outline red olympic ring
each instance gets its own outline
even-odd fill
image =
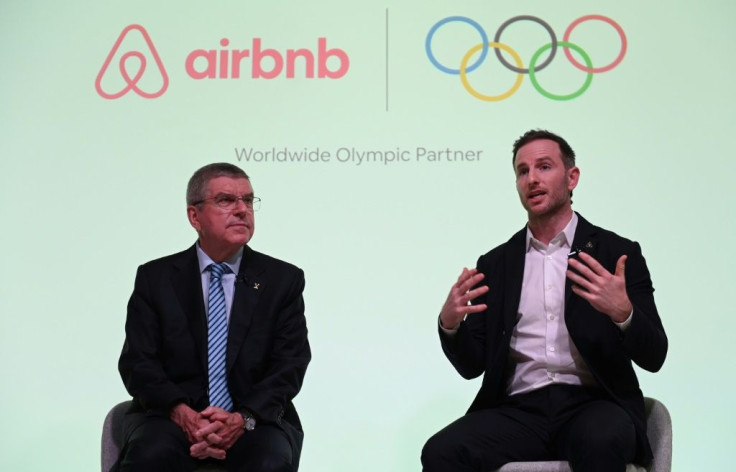
[[[617,66],[623,59],[627,50],[627,39],[623,30],[619,24],[613,20],[605,16],[599,15],[587,15],[579,18],[570,24],[566,30],[563,37],[563,42],[569,42],[572,30],[581,23],[588,20],[599,20],[607,23],[616,29],[621,40],[621,49],[616,59],[608,65],[600,67],[587,67],[579,63],[572,55],[568,47],[563,47],[565,55],[572,64],[577,68],[588,73],[600,73],[608,71]]]

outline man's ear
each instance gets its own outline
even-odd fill
[[[568,169],[567,174],[568,172],[568,190],[572,192],[572,190],[576,188],[578,184],[580,175],[580,171],[578,167],[574,166],[572,168]]]
[[[190,223],[193,228],[199,233],[201,226],[199,219],[199,213],[197,208],[193,205],[187,205],[187,216]]]

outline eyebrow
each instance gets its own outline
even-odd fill
[[[554,159],[550,156],[545,155],[535,158],[531,164],[532,165],[536,165],[542,163],[551,162],[549,163],[554,163]],[[515,168],[517,171],[525,167],[529,167],[527,163],[518,163]]]
[[[546,156],[541,156],[534,159],[531,164],[533,165],[537,164],[541,162],[545,162],[549,161],[550,162],[554,162],[554,159],[550,156],[544,155]],[[521,163],[519,165],[525,164],[524,165],[527,163]]]
[[[240,198],[247,196],[254,196],[254,194],[251,190],[251,192],[245,194],[239,195],[234,193],[228,192],[221,192],[217,193],[214,197],[221,196],[229,196],[242,197]]]

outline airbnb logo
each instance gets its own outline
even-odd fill
[[[151,99],[161,96],[169,86],[169,79],[159,55],[146,30],[141,25],[132,24],[123,29],[102,66],[95,81],[95,87],[99,95],[107,99],[118,99],[132,90],[142,97]],[[160,73],[162,81],[160,88],[153,92],[146,92],[138,86],[146,71],[147,63],[146,56],[139,51],[130,51],[123,53],[119,60],[119,71],[126,85],[116,93],[109,93],[103,90],[102,83],[112,59],[116,56],[124,39],[133,30],[140,32],[150,53],[154,59]],[[128,64],[131,57],[138,60],[138,70],[132,77],[128,70]]]
[[[264,47],[262,37],[250,39],[249,49],[229,49],[230,42],[229,38],[222,38],[219,43],[220,49],[193,49],[183,60],[183,69],[189,79],[238,79],[242,78],[261,79],[275,79],[281,77],[288,79],[302,78],[309,79],[339,79],[347,74],[350,64],[349,55],[341,48],[328,48],[326,37],[318,37],[316,48],[293,48],[282,50]],[[107,99],[117,99],[132,91],[144,98],[158,98],[168,89],[169,78],[158,53],[144,27],[134,24],[123,29],[97,75],[95,87],[100,96]],[[122,43],[131,44],[133,39],[125,40],[133,29],[141,34],[142,40],[138,39],[139,49],[148,50],[144,53],[130,46],[127,52],[120,51]],[[109,64],[118,56],[120,78],[108,72]],[[148,72],[147,66],[151,61],[156,63],[160,76]],[[111,93],[110,88],[118,90]]]
[[[259,78],[272,79],[281,75],[286,65],[286,78],[295,78],[297,67],[297,61],[303,64],[303,73],[305,78],[315,78],[315,54],[307,48],[295,49],[287,49],[285,53],[269,48],[263,49],[261,45],[261,38],[252,38],[252,49],[230,50],[224,48],[229,45],[229,40],[224,38],[219,42],[223,49],[217,51],[213,49],[208,50],[198,49],[191,52],[186,58],[186,70],[189,76],[196,79],[217,78],[223,79],[240,77],[243,59],[250,58],[251,77],[255,79]],[[319,37],[316,56],[317,62],[317,78],[340,78],[346,74],[349,67],[349,58],[345,51],[338,48],[328,50],[326,37]],[[334,58],[340,65],[333,70],[328,67],[327,62],[329,58]],[[198,70],[194,62],[202,62],[207,66]],[[264,67],[264,62],[269,65]]]

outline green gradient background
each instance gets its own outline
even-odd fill
[[[735,418],[732,401],[734,302],[733,138],[736,108],[732,46],[736,43],[736,4],[724,0],[645,2],[629,0],[597,6],[588,1],[338,2],[49,2],[4,0],[0,5],[0,159],[3,268],[0,283],[1,471],[98,470],[101,423],[110,406],[128,397],[115,368],[123,338],[125,308],[138,263],[188,247],[196,238],[185,218],[184,185],[195,168],[212,161],[236,162],[234,147],[355,148],[366,150],[424,147],[484,150],[480,161],[468,163],[344,164],[244,164],[263,203],[252,247],[302,266],[307,275],[306,304],[314,358],[296,403],[307,431],[301,471],[419,471],[419,453],[427,437],[465,412],[480,383],[462,380],[445,360],[436,337],[436,314],[460,269],[523,226],[526,217],[517,200],[510,163],[510,143],[527,128],[546,127],[566,136],[577,151],[582,175],[573,206],[589,220],[640,242],[652,273],[659,309],[670,339],[670,354],[660,374],[639,373],[644,393],[664,401],[674,418],[674,470],[727,469]],[[430,26],[448,15],[465,15],[476,19],[492,35],[503,20],[528,13],[547,20],[560,37],[571,20],[594,12],[615,18],[626,31],[630,48],[620,67],[594,78],[589,91],[571,102],[550,101],[537,93],[526,77],[518,93],[499,103],[478,102],[463,90],[458,78],[439,73],[426,58],[423,41]],[[319,35],[350,54],[350,71],[341,80],[192,80],[184,74],[183,59],[194,48],[219,48],[219,38],[228,37],[232,47],[249,48],[251,37],[262,37],[265,47],[315,49]],[[93,80],[121,29],[136,22],[147,28],[167,68],[172,84],[161,98],[147,101],[133,94],[111,101],[98,97]],[[579,29],[579,41],[593,58],[612,58],[617,53],[617,36],[603,24]],[[518,24],[505,40],[528,57],[546,38],[539,26]],[[561,54],[545,84],[563,94],[582,84],[584,74],[566,65]],[[499,93],[511,85],[514,75],[490,64],[470,80],[487,93]],[[449,57],[477,43],[476,36],[461,29],[442,36]],[[386,105],[386,12],[389,18],[388,111]]]

